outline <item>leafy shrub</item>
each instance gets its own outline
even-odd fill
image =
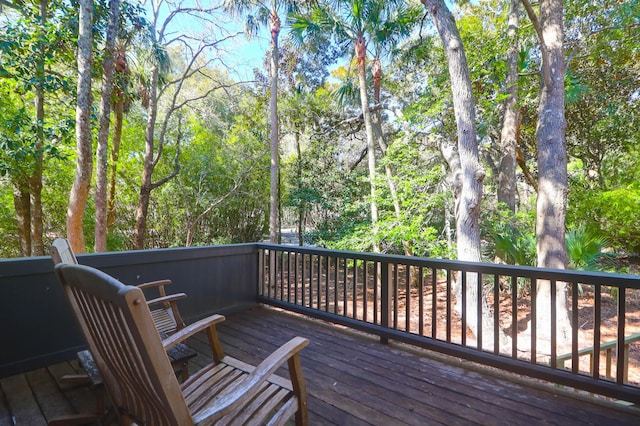
[[[610,245],[605,238],[590,231],[583,225],[578,225],[567,232],[566,236],[567,256],[570,269],[601,270],[604,262],[612,258],[612,254],[604,252],[602,250]]]
[[[509,264],[528,266],[534,266],[536,263],[536,240],[532,217],[525,214],[519,213],[514,214],[505,205],[501,205],[494,211],[486,214],[482,221],[483,231],[485,243],[484,248],[484,255],[492,260],[496,257]]]

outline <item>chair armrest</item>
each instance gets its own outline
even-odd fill
[[[155,305],[160,304],[175,302],[175,301],[187,298],[187,295],[184,293],[176,293],[170,295],[153,299],[147,301],[147,305],[151,307],[151,306]]]
[[[245,378],[239,382],[223,391],[211,401],[208,408],[202,410],[194,420],[196,424],[214,415],[218,419],[232,411],[237,407],[252,399],[260,391],[260,385],[266,381],[281,366],[290,359],[298,356],[298,352],[309,344],[309,340],[301,337],[294,337],[275,351],[264,360]]]
[[[168,285],[172,284],[172,281],[168,279],[163,279],[165,280],[160,280],[148,282],[137,285],[138,288],[143,289],[143,290],[148,288],[161,286]]]
[[[210,327],[214,327],[216,324],[225,320],[224,316],[216,314],[203,319],[184,328],[176,332],[167,338],[163,340],[164,349],[167,350],[182,342],[193,335]]]

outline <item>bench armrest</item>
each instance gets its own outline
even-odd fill
[[[194,420],[196,424],[204,420],[218,419],[248,402],[260,391],[261,384],[268,380],[281,365],[288,362],[294,389],[298,391],[296,397],[303,397],[298,393],[303,392],[306,396],[306,390],[299,387],[303,386],[302,372],[298,370],[300,368],[298,352],[309,344],[308,338],[294,337],[275,351],[258,365],[246,378],[224,390],[210,402],[209,407],[201,411]]]
[[[176,293],[170,295],[153,299],[147,301],[147,305],[150,307],[154,305],[175,302],[175,301],[187,298],[187,295],[184,293]]]
[[[184,341],[188,338],[201,331],[213,328],[215,331],[215,324],[219,323],[225,320],[224,316],[216,314],[196,322],[180,330],[163,340],[163,344],[165,351]]]
[[[145,289],[153,287],[157,287],[172,284],[172,281],[168,279],[163,279],[165,280],[160,280],[152,281],[144,283],[137,285],[137,287],[144,290]]]

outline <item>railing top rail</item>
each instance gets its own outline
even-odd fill
[[[442,259],[397,255],[366,253],[327,249],[303,246],[283,245],[264,243],[256,243],[260,249],[295,252],[316,255],[377,262],[392,263],[430,268],[459,271],[476,272],[484,274],[511,276],[548,280],[563,281],[573,283],[608,285],[632,289],[640,289],[640,276],[625,274],[617,274],[601,272],[583,271],[542,268],[527,266],[509,265]]]

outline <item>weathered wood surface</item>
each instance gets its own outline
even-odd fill
[[[550,424],[563,425],[594,424],[640,425],[640,410],[584,398],[575,398],[573,393],[552,387],[526,386],[520,381],[505,380],[505,373],[494,375],[475,368],[468,368],[469,363],[456,360],[449,364],[427,356],[416,350],[408,351],[396,344],[382,345],[374,338],[351,332],[345,333],[339,328],[262,308],[230,316],[218,326],[223,348],[230,355],[255,365],[288,339],[297,335],[308,337],[312,343],[300,353],[309,396],[309,420],[312,425],[420,425],[455,424],[512,425]],[[50,415],[93,411],[96,402],[91,387],[59,383],[58,377],[78,369],[77,362],[71,361],[33,372],[0,380],[0,426],[12,425],[12,415],[18,425],[44,424]],[[208,344],[204,336],[189,342],[194,349],[204,351]],[[190,362],[192,369],[207,361],[205,354],[200,354]]]

